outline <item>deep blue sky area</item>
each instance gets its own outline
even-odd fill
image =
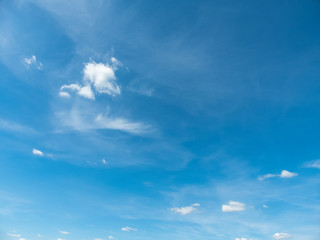
[[[320,1],[270,0],[222,1],[154,0],[0,0],[0,239],[9,240],[264,240],[270,239],[319,240],[320,233]]]

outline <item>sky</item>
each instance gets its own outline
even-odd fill
[[[320,122],[320,1],[274,0],[255,1],[181,0],[172,1],[136,0],[0,0],[0,239],[9,240],[264,240],[271,239],[318,240],[320,235],[320,150],[319,146]]]

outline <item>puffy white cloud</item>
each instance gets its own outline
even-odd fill
[[[291,235],[286,233],[275,233],[273,236],[274,239],[287,239],[291,237]]]
[[[93,100],[95,99],[94,94],[92,90],[90,85],[86,85],[86,86],[80,88],[80,90],[78,92],[79,95],[89,99]]]
[[[115,70],[113,67],[108,65],[109,64],[97,63],[93,61],[92,61],[86,64],[85,63],[85,67],[83,71],[84,73],[84,80],[88,81],[93,84],[94,87],[97,92],[101,93],[105,93],[109,95],[114,96],[119,95],[121,92],[120,88],[118,85],[116,81]],[[115,65],[118,62],[115,58]]]
[[[229,203],[227,204],[222,205],[222,211],[225,212],[234,212],[241,211],[245,210],[245,206],[246,207],[244,203],[233,201],[229,201]]]
[[[74,84],[65,85],[61,86],[59,94],[59,96],[64,97],[70,97],[70,95],[66,90],[74,91],[78,93],[77,94],[83,97],[93,100],[95,99],[94,94],[92,90],[90,85],[88,85],[82,86],[76,83],[72,83]]]
[[[201,206],[200,205],[199,203],[195,203],[190,206],[187,206],[179,208],[171,208],[170,210],[174,212],[179,213],[183,215],[186,215],[191,213],[197,210],[197,207]]]
[[[35,55],[32,55],[32,56],[28,58],[24,58],[24,62],[27,66],[29,68],[30,66],[34,66],[39,70],[41,70],[43,68],[43,64],[39,61],[37,59]]]
[[[59,240],[64,240],[66,239],[58,238],[56,239]]]
[[[296,173],[290,172],[286,170],[282,170],[280,174],[268,174],[261,176],[258,177],[258,180],[261,181],[265,180],[265,179],[277,177],[284,178],[291,178],[299,175]]]
[[[75,83],[61,86],[59,96],[64,97],[71,97],[67,90],[77,92],[77,94],[83,97],[93,100],[95,100],[94,91],[101,94],[107,94],[111,96],[116,96],[121,94],[121,90],[117,82],[117,78],[116,77],[115,72],[118,68],[123,65],[120,61],[113,57],[111,59],[111,65],[102,63],[97,63],[93,61],[88,62],[84,65],[83,74],[83,84]]]
[[[60,229],[59,233],[66,235],[70,234],[70,232],[61,230]]]
[[[248,240],[245,238],[235,238],[235,240]]]
[[[314,161],[310,161],[305,163],[304,166],[304,167],[311,168],[315,168],[320,169],[320,160],[316,160]]]
[[[19,238],[19,240],[27,240],[24,238]]]
[[[123,231],[127,231],[125,232],[134,231],[138,231],[138,230],[127,226],[120,229]]]
[[[109,234],[108,239],[116,239],[111,235],[110,236]]]
[[[7,233],[8,236],[13,237],[21,237],[21,234],[9,233]]]
[[[45,154],[41,151],[36,149],[33,149],[32,152],[34,155],[42,156]]]

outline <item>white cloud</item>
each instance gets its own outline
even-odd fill
[[[21,237],[21,234],[9,233],[7,233],[8,236],[13,237]]]
[[[64,97],[70,97],[70,95],[66,90],[74,91],[78,93],[77,94],[83,97],[93,100],[95,99],[94,94],[92,90],[90,85],[88,85],[82,86],[76,83],[72,83],[74,84],[65,85],[61,86],[59,94],[59,96]]]
[[[41,234],[37,234],[37,237],[42,238],[43,236]]]
[[[225,212],[234,212],[241,211],[245,210],[245,206],[246,207],[244,203],[233,201],[228,201],[230,202],[226,205],[222,205],[222,211]]]
[[[105,164],[107,164],[107,161],[104,159],[102,159],[102,163]]]
[[[19,240],[27,240],[24,238],[19,238]]]
[[[33,149],[32,152],[34,155],[43,156],[44,155],[42,151],[35,149]]]
[[[70,98],[70,94],[68,92],[60,91],[59,94],[60,97],[69,98]]]
[[[59,233],[66,235],[70,234],[70,232],[60,230]]]
[[[118,67],[122,67],[123,65],[120,61],[113,57],[111,59],[112,64],[112,68],[115,70],[119,69],[118,68]]]
[[[30,66],[34,66],[39,70],[41,70],[43,68],[43,64],[39,61],[37,60],[36,56],[32,55],[32,56],[28,58],[24,58],[24,62],[27,66],[29,68]]]
[[[297,173],[293,173],[286,170],[282,170],[280,176],[280,178],[290,178],[294,177],[298,175]]]
[[[79,95],[89,99],[93,100],[95,99],[94,94],[92,90],[90,85],[86,85],[86,86],[80,88],[80,90],[78,92]]]
[[[127,231],[125,232],[134,231],[138,231],[138,230],[127,226],[120,229],[123,231]]]
[[[189,214],[195,211],[197,211],[197,207],[201,206],[200,205],[199,203],[195,203],[190,206],[187,206],[179,208],[171,208],[170,210],[176,213],[181,213],[179,214],[185,215]]]
[[[268,206],[264,204],[261,206],[264,208],[268,208]]]
[[[280,174],[268,174],[261,176],[258,177],[258,180],[261,181],[265,180],[265,179],[278,177],[283,178],[291,178],[299,175],[296,173],[290,172],[286,170],[282,170]]]
[[[115,70],[116,69],[111,66],[107,64],[100,63],[96,63],[93,61],[90,62],[85,64],[84,71],[83,69],[84,76],[84,80],[89,82],[92,83],[96,91],[100,93],[105,93],[112,96],[120,95],[121,91],[116,81]],[[116,65],[119,61],[114,58],[114,61]]]
[[[310,161],[305,163],[304,166],[304,167],[311,168],[315,168],[320,169],[320,160],[316,160],[314,161]]]
[[[59,240],[64,240],[66,239],[58,238],[56,239]]]
[[[248,240],[245,238],[235,238],[235,240]]]
[[[116,239],[111,235],[110,236],[109,234],[108,239]]]
[[[291,237],[291,235],[286,233],[275,233],[273,236],[274,239],[287,239]]]
[[[95,121],[95,124],[97,128],[104,129],[108,129],[119,130],[131,133],[139,134],[147,132],[148,128],[149,127],[140,122],[132,122],[126,119],[122,118],[110,118],[110,117],[100,114],[96,117]]]
[[[60,89],[59,96],[64,97],[70,97],[70,94],[65,90],[73,91],[77,92],[77,94],[83,97],[93,100],[95,100],[94,91],[101,94],[107,94],[111,96],[116,96],[122,94],[116,78],[115,72],[118,68],[123,65],[120,61],[113,57],[112,56],[111,61],[112,65],[101,63],[97,63],[92,61],[85,63],[83,71],[83,84],[75,83],[67,85],[62,85]]]
[[[86,131],[102,129],[117,130],[130,133],[139,135],[147,133],[154,130],[150,126],[142,122],[137,122],[131,121],[125,118],[117,118],[109,116],[108,113],[104,114],[97,114],[88,110],[84,110],[78,106],[77,108],[73,108],[70,112],[63,112],[57,113],[58,117],[63,125],[68,128],[80,131]]]

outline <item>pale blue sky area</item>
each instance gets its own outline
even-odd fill
[[[271,239],[318,240],[320,233],[320,160],[319,136],[320,130],[320,1],[270,0],[225,1],[109,0],[0,0],[0,239],[11,240],[264,240]]]

